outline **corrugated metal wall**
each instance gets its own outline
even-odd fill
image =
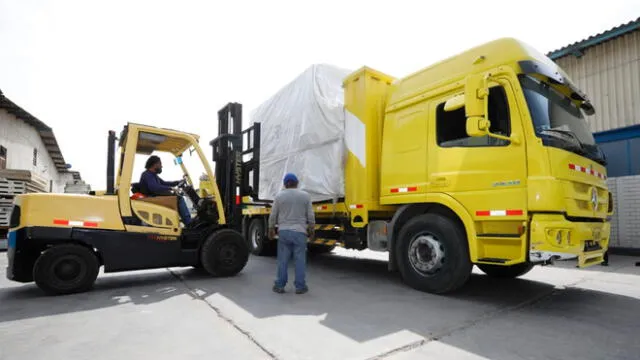
[[[636,31],[595,46],[586,49],[582,57],[566,56],[555,61],[559,66],[563,68],[576,84],[591,98],[596,109],[596,114],[588,118],[593,132],[604,131],[636,124],[640,124],[640,31]]]

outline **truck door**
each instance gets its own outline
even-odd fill
[[[517,105],[515,94],[510,82],[505,78],[497,78],[498,83],[491,84],[488,100],[488,115],[491,133],[507,136],[515,135],[520,139],[519,143],[488,137],[469,137],[466,132],[465,108],[448,112],[444,110],[444,102],[463,91],[453,92],[435,99],[430,105],[429,139],[430,144],[428,174],[430,191],[448,193],[464,206],[475,220],[478,234],[493,234],[503,238],[519,233],[522,222],[525,218],[527,194],[526,189],[527,174],[526,161],[526,153],[521,115]],[[482,255],[480,249],[478,255]]]

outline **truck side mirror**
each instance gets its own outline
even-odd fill
[[[466,131],[469,136],[474,137],[480,137],[488,135],[489,133],[490,122],[486,119],[481,117],[468,117],[466,123]]]
[[[488,81],[489,74],[485,75],[481,74],[474,74],[468,76],[466,80],[464,96],[465,96],[465,109],[466,117],[469,118],[475,117],[486,118],[487,114],[489,88],[488,90]]]
[[[479,137],[489,135],[490,122],[487,118],[488,112],[488,96],[489,92],[487,79],[491,75],[474,74],[467,77],[465,85],[465,111],[467,119],[466,124],[466,130],[468,135],[472,137]]]
[[[485,74],[473,74],[468,76],[465,83],[465,89],[464,98],[465,102],[466,128],[467,135],[471,137],[479,137],[486,136],[511,142],[519,145],[520,141],[517,135],[508,136],[504,136],[492,133],[490,129],[491,122],[488,118],[489,92],[489,81],[492,77],[490,73]]]

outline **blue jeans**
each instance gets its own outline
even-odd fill
[[[180,217],[185,226],[189,224],[191,221],[191,215],[186,203],[186,202],[182,196],[178,196],[178,207]]]
[[[281,230],[278,232],[277,267],[277,278],[274,285],[283,289],[286,285],[288,280],[288,265],[292,255],[295,262],[295,280],[294,284],[297,290],[306,288],[305,274],[306,270],[307,235],[301,232],[286,230]]]

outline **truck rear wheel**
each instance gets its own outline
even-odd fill
[[[469,256],[467,240],[463,231],[456,222],[449,218],[438,214],[425,214],[415,217],[403,226],[399,234],[396,252],[400,272],[405,283],[418,290],[433,293],[445,293],[454,291],[466,283],[473,267]]]
[[[201,249],[200,256],[202,267],[211,275],[224,277],[233,276],[240,272],[248,262],[249,254],[249,249],[241,234],[231,229],[223,229],[217,231],[210,235],[204,243]]]
[[[484,272],[487,276],[498,278],[515,278],[523,275],[527,273],[532,269],[534,265],[530,263],[522,263],[509,266],[504,266],[485,264],[476,264],[480,270]]]
[[[268,239],[266,231],[265,220],[262,218],[253,218],[250,222],[248,227],[247,234],[247,240],[251,250],[252,254],[260,256],[265,256],[272,255],[275,251],[275,242]]]
[[[96,255],[89,249],[83,246],[74,244],[60,244],[52,247],[46,250],[39,256],[34,265],[33,272],[34,280],[37,286],[47,294],[58,295],[84,292],[91,289],[99,273],[100,264]]]

